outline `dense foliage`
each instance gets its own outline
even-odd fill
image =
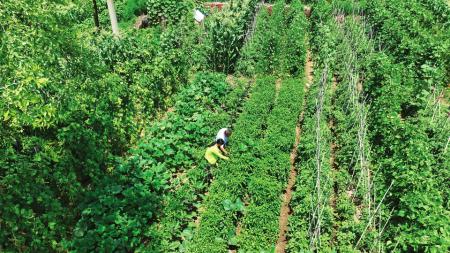
[[[236,245],[235,233],[236,221],[241,215],[244,210],[242,202],[243,195],[242,188],[245,183],[245,177],[251,170],[251,162],[258,151],[258,146],[256,142],[259,136],[263,136],[263,132],[262,128],[268,115],[266,114],[270,109],[274,101],[275,89],[275,80],[272,78],[263,78],[257,80],[250,99],[244,106],[243,111],[235,125],[234,132],[230,141],[236,140],[240,140],[238,145],[232,145],[231,150],[233,156],[230,162],[213,171],[214,180],[209,189],[209,194],[205,200],[204,207],[205,211],[201,215],[201,225],[194,235],[193,241],[187,248],[189,252],[222,252],[228,249],[230,245]],[[238,205],[230,205],[230,203],[237,203]]]
[[[217,13],[213,13],[206,21],[205,25],[206,35],[204,39],[204,57],[206,60],[207,67],[213,70],[228,73],[234,72],[235,66],[240,55],[241,49],[245,41],[245,37],[256,8],[256,0],[244,0],[240,1],[235,1],[235,4],[226,8],[222,11]]]
[[[396,61],[403,63],[406,67],[417,70],[414,77],[417,81],[415,85],[416,92],[425,88],[429,89],[433,85],[437,84],[445,86],[450,82],[450,25],[448,19],[449,8],[443,10],[434,14],[432,9],[428,9],[420,0],[406,2],[392,1],[369,1],[365,9],[368,20],[372,26],[374,32],[374,36],[383,43],[383,47],[390,52]],[[438,20],[442,20],[442,22],[435,22]]]
[[[211,185],[208,196],[205,200],[204,211],[200,217],[200,225],[194,233],[192,243],[187,246],[188,252],[223,252],[229,249],[238,249],[244,251],[252,251],[271,252],[275,246],[278,234],[278,218],[281,202],[279,197],[285,187],[290,166],[289,154],[295,139],[295,128],[301,109],[303,98],[303,83],[301,79],[285,78],[286,75],[301,73],[291,73],[289,68],[279,70],[278,74],[284,76],[284,80],[276,80],[272,77],[266,77],[262,74],[272,74],[264,69],[258,68],[254,70],[258,75],[255,88],[234,128],[235,132],[230,140],[240,142],[231,146],[232,160],[214,174],[215,179]],[[299,48],[294,48],[297,55],[292,60],[291,65],[301,66],[305,63],[306,49],[304,38],[299,32],[306,29],[306,23],[299,5],[294,5],[288,12],[284,12],[284,1],[277,1],[272,18],[276,19],[283,24],[278,27],[293,27],[297,24],[298,34],[301,41],[296,44]],[[257,25],[254,36],[258,36],[258,40],[262,44],[273,43],[279,45],[278,52],[287,55],[286,51],[293,50],[285,44],[285,36],[274,37],[269,33],[265,33],[263,27]],[[266,10],[262,9],[258,16],[257,20],[268,19]],[[270,61],[265,62],[272,70],[277,66],[278,62]],[[261,64],[262,57],[255,60],[256,64]],[[244,56],[243,61],[249,61]],[[247,62],[242,64],[252,65]]]
[[[143,241],[149,240],[153,242],[147,246],[147,250],[162,250],[156,241],[160,240],[160,232],[151,222],[160,217],[162,210],[166,216],[168,211],[162,204],[166,201],[163,197],[172,187],[168,181],[172,174],[179,173],[199,159],[194,151],[196,147],[200,147],[209,141],[206,135],[221,120],[228,116],[220,111],[229,107],[222,108],[223,105],[219,99],[224,97],[232,90],[224,81],[224,77],[211,74],[205,74],[199,73],[191,84],[180,92],[176,97],[174,111],[168,114],[166,119],[157,122],[147,129],[145,136],[129,153],[133,154],[124,161],[118,161],[118,167],[114,168],[110,176],[104,178],[90,197],[86,198],[82,206],[82,215],[75,228],[75,239],[73,248],[87,253],[98,249],[109,251],[127,251],[140,247]]]
[[[172,96],[187,79],[188,66],[182,38],[172,29],[161,32],[158,28],[145,31],[124,31],[120,40],[105,33],[94,37],[86,27],[92,22],[89,15],[91,6],[83,3],[53,2],[49,4],[26,1],[2,1],[0,11],[2,36],[1,47],[1,89],[0,116],[2,121],[1,136],[1,183],[2,227],[1,234],[2,248],[10,250],[33,251],[57,250],[65,247],[62,242],[70,239],[74,233],[72,229],[96,186],[114,178],[122,184],[130,184],[130,179],[122,179],[118,174],[105,177],[108,169],[116,164],[114,157],[123,155],[138,138],[148,120],[156,117],[159,110],[171,104]],[[153,185],[150,177],[142,187],[160,189],[158,185]],[[131,163],[122,167],[124,171],[132,169],[135,165]],[[146,198],[155,195],[140,193]],[[100,187],[99,192],[109,191]],[[150,200],[149,207],[155,205]]]
[[[325,159],[314,158],[314,152],[304,153],[305,163],[300,162],[300,168],[305,177],[301,184],[310,185],[310,189],[300,189],[294,199],[294,215],[291,220],[295,227],[291,234],[290,247],[292,252],[308,249],[323,249],[335,245],[344,251],[364,248],[369,251],[376,248],[386,251],[421,251],[438,252],[448,248],[448,205],[445,201],[448,197],[447,185],[440,178],[447,178],[448,152],[444,147],[449,137],[440,131],[448,132],[447,115],[441,108],[438,94],[444,94],[441,87],[446,84],[447,57],[442,58],[442,48],[448,45],[449,39],[438,39],[446,34],[447,27],[429,21],[427,27],[434,23],[435,36],[423,35],[430,30],[425,28],[426,21],[420,16],[405,12],[406,6],[399,2],[383,3],[372,0],[367,10],[369,22],[379,22],[373,29],[381,45],[392,45],[377,53],[379,47],[364,33],[372,31],[357,12],[350,12],[337,3],[329,4],[323,1],[315,4],[312,20],[312,44],[317,65],[324,73],[331,71],[338,81],[335,95],[329,92],[324,101],[332,100],[325,108],[333,107],[333,113],[327,113],[332,126],[320,128],[321,135],[317,135],[317,128],[311,127],[311,136],[316,138],[316,146],[310,146],[314,141],[308,140],[304,143],[306,150],[322,152]],[[321,145],[323,139],[330,134],[328,128],[332,130],[332,165],[337,167],[330,172],[325,162],[331,151],[317,148],[329,146],[330,140]],[[417,36],[403,35],[395,27],[400,24],[407,26],[407,19],[415,25],[407,27]],[[407,7],[415,11],[421,10],[422,6],[418,1]],[[395,12],[382,17],[390,8],[397,8]],[[327,175],[319,181],[322,190],[318,192],[319,175]],[[333,178],[334,186],[329,186],[327,178]],[[317,103],[311,105],[318,115]],[[315,173],[314,183],[307,181]],[[426,55],[433,51],[433,61]],[[331,89],[329,85],[323,85],[325,91]],[[310,203],[311,209],[304,205],[305,201]],[[431,13],[426,20],[435,19]],[[305,125],[307,132],[308,122],[306,118]],[[329,200],[321,203],[320,198]],[[324,209],[320,216],[318,209]],[[407,50],[400,51],[403,46]]]
[[[442,182],[442,177],[448,177],[448,151],[444,148],[447,138],[440,131],[448,132],[448,124],[438,128],[430,128],[445,120],[449,116],[442,112],[432,112],[439,101],[431,94],[435,93],[442,94],[442,87],[449,83],[449,49],[450,43],[448,22],[435,22],[442,18],[442,12],[433,13],[424,6],[425,1],[413,1],[407,6],[399,2],[392,2],[387,5],[373,1],[384,10],[375,13],[368,11],[368,20],[374,26],[375,36],[389,48],[388,56],[381,54],[376,55],[369,60],[369,67],[373,70],[367,76],[368,85],[365,89],[373,101],[371,136],[374,142],[374,151],[379,157],[377,164],[387,180],[395,180],[389,197],[395,210],[392,219],[392,225],[388,231],[388,238],[395,238],[402,250],[442,250],[449,247],[448,233],[450,225],[448,203],[448,184]],[[367,8],[376,8],[372,4]],[[400,26],[405,28],[400,31]]]
[[[280,217],[282,207],[290,206],[286,243],[288,252],[445,252],[450,246],[450,146],[449,102],[450,64],[450,6],[443,0],[304,0],[236,0],[223,2],[223,8],[208,8],[204,0],[115,0],[120,33],[112,36],[107,1],[58,0],[54,1],[1,0],[0,9],[0,252],[272,252],[279,247],[283,226]],[[216,130],[231,126],[230,161],[219,161],[219,166],[209,166],[203,157],[205,148],[213,141]],[[291,189],[287,184],[294,157],[290,157],[296,138],[296,126],[301,128],[293,196],[289,203],[281,197]],[[306,84],[304,80],[308,46],[314,63],[313,81]],[[200,24],[193,19],[194,9],[207,15]],[[306,19],[304,5],[312,7],[312,17]],[[136,24],[147,15],[148,24],[138,29]]]
[[[294,3],[288,8],[285,8],[285,1],[277,1],[273,7],[271,16],[267,8],[262,8],[257,16],[255,30],[251,38],[242,50],[242,58],[238,65],[239,71],[247,75],[253,75],[257,73],[276,74],[288,73],[295,76],[303,74],[303,64],[304,66],[306,50],[304,46],[305,40],[305,28],[307,27],[306,18],[303,13],[303,9],[299,1]]]

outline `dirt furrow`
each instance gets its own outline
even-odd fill
[[[313,79],[313,63],[311,57],[311,53],[309,49],[307,52],[307,60],[305,65],[305,69],[306,81],[307,82],[306,85],[305,89],[310,89],[308,88],[312,85]]]
[[[280,89],[281,89],[282,82],[281,79],[277,79],[275,84],[276,88],[276,91],[274,103],[276,104],[276,102],[278,98]]]
[[[289,204],[292,198],[292,190],[296,180],[297,172],[295,166],[295,162],[297,155],[297,150],[300,139],[301,131],[300,124],[298,124],[296,128],[296,138],[294,146],[290,156],[291,167],[287,187],[283,197],[283,201],[280,212],[279,222],[280,230],[279,235],[277,243],[275,252],[284,252],[287,244],[287,240],[286,235],[288,228],[288,220],[291,210]]]
[[[296,135],[294,145],[290,155],[290,164],[291,164],[289,177],[287,186],[285,192],[283,196],[283,202],[281,206],[280,212],[279,223],[279,234],[275,249],[275,252],[279,253],[283,252],[284,253],[287,245],[287,239],[286,235],[288,230],[288,223],[289,217],[291,213],[290,202],[292,198],[293,189],[295,184],[297,175],[297,171],[295,165],[297,157],[297,152],[301,137],[301,126],[303,122],[304,116],[304,108],[300,115],[299,120],[296,126]],[[309,49],[307,52],[307,60],[305,66],[306,83],[304,87],[305,91],[305,95],[302,104],[305,105],[306,101],[306,92],[312,84],[313,78],[313,66]]]

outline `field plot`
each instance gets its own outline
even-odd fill
[[[72,0],[50,1],[3,0],[0,4],[0,171],[0,252],[185,252],[189,253],[312,252],[448,252],[450,248],[450,5],[447,0],[240,0],[213,2],[198,0]],[[205,158],[205,150],[215,144],[216,134],[222,127],[233,130],[223,153],[229,157],[210,165]]]

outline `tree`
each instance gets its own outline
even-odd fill
[[[98,12],[98,8],[97,1],[95,0],[93,0],[93,13],[94,23],[96,28],[96,32],[98,32],[100,29],[99,17]]]

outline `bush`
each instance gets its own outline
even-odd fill
[[[146,6],[147,0],[128,0],[125,7],[124,14],[125,19],[129,20],[135,16],[137,16],[148,13],[147,12],[147,4]]]

